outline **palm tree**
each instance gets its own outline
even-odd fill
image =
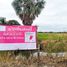
[[[38,18],[38,16],[41,12],[41,11],[44,7],[45,1],[43,0],[14,0],[12,3],[13,6],[16,12],[16,13],[22,21],[23,24],[26,25],[32,25],[33,21],[37,16]]]

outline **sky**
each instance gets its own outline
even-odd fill
[[[67,25],[67,0],[45,0],[46,2],[45,7],[42,11],[40,15],[34,20],[33,25],[41,26],[50,25]],[[0,17],[6,17],[6,20],[9,20],[14,19],[20,22],[21,24],[22,22],[21,21],[16,14],[11,4],[13,0],[0,0]]]
[[[39,23],[38,24],[42,25],[46,24],[50,24],[53,25],[51,24],[56,25],[54,24],[58,25],[62,25],[60,24],[64,25],[67,24],[67,0],[46,0],[46,4],[44,9],[43,10],[41,14],[41,15],[34,21]]]

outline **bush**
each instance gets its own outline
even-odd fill
[[[42,45],[43,51],[51,53],[53,52],[57,53],[58,52],[64,52],[65,50],[64,46],[65,47],[66,46],[63,42],[63,41],[51,42],[49,39],[49,44],[48,42],[46,46],[43,45],[43,47]]]

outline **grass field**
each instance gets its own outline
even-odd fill
[[[39,33],[37,34],[38,40],[67,40],[67,33]]]
[[[67,52],[67,33],[38,33],[38,37],[37,35],[39,43],[41,44],[41,48],[43,51],[50,52]]]

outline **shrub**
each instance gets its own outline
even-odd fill
[[[64,49],[65,45],[62,41],[52,42],[49,40],[49,41],[45,47],[43,44],[41,48],[43,48],[43,51],[51,53],[53,52],[57,53],[58,52],[64,52],[65,51],[65,47]]]

